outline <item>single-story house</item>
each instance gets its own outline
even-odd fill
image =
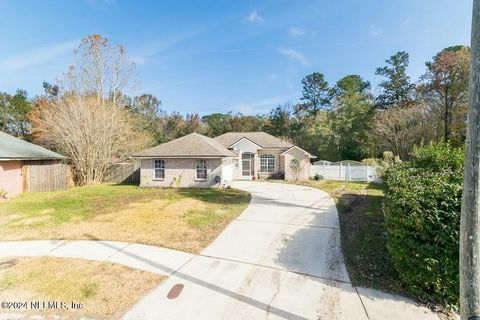
[[[140,186],[153,187],[218,187],[227,185],[233,180],[250,180],[258,178],[275,178],[288,180],[309,178],[310,159],[316,157],[287,141],[278,138],[264,132],[231,132],[212,138],[200,134],[194,133],[140,152],[131,156],[140,161]],[[293,159],[297,159],[300,165],[297,170],[290,169],[290,165]]]
[[[65,157],[59,154],[39,146],[17,138],[0,131],[0,193],[6,192],[6,197],[12,197],[23,192],[32,191],[51,191],[67,188],[67,182],[66,165],[63,164]]]

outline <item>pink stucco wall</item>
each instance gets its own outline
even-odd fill
[[[21,176],[22,161],[0,161],[0,189],[7,191],[7,197],[12,197],[21,193],[22,193],[23,189],[22,174]]]

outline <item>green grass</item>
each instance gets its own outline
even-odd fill
[[[369,287],[386,291],[405,294],[403,287],[401,284],[399,276],[394,267],[393,262],[387,250],[387,236],[382,208],[383,198],[383,191],[381,185],[375,184],[367,184],[360,194],[354,189],[346,189],[345,192],[337,196],[340,205],[338,209],[340,222],[342,241],[342,249],[344,254],[346,265],[353,284],[357,286]]]
[[[0,240],[53,239],[95,239],[128,241],[159,245],[192,252],[197,252],[203,248],[221,232],[225,226],[245,209],[250,200],[250,194],[234,189],[174,189],[142,188],[132,185],[114,185],[100,184],[91,186],[73,188],[65,191],[53,192],[28,193],[7,201],[0,203]]]
[[[364,182],[349,182],[329,180],[317,181],[311,181],[311,185],[331,193],[336,193],[344,191],[349,192],[356,192],[364,190],[368,184]]]
[[[103,184],[83,187],[76,187],[65,191],[26,193],[6,202],[0,203],[0,214],[4,215],[20,213],[19,217],[8,222],[10,224],[31,218],[49,216],[52,222],[59,224],[69,221],[73,219],[82,220],[89,218],[100,212],[104,212],[124,206],[133,201],[142,201],[159,192],[152,189],[144,189],[131,185],[108,185]],[[171,197],[172,193],[170,190],[162,193],[162,197]]]

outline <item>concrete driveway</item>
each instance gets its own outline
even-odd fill
[[[125,315],[125,319],[274,319],[437,319],[436,315],[403,298],[371,290],[352,287],[344,265],[340,247],[339,223],[334,202],[325,192],[312,188],[287,184],[243,181],[234,183],[234,187],[251,192],[252,203],[237,219],[233,221],[217,239],[200,254],[193,257],[177,270],[164,282],[140,301]],[[183,284],[184,288],[177,298],[170,299],[166,296],[175,284]]]

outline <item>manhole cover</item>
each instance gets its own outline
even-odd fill
[[[174,299],[178,297],[182,290],[183,290],[184,286],[183,284],[177,284],[173,286],[167,295],[167,298],[170,299]]]

